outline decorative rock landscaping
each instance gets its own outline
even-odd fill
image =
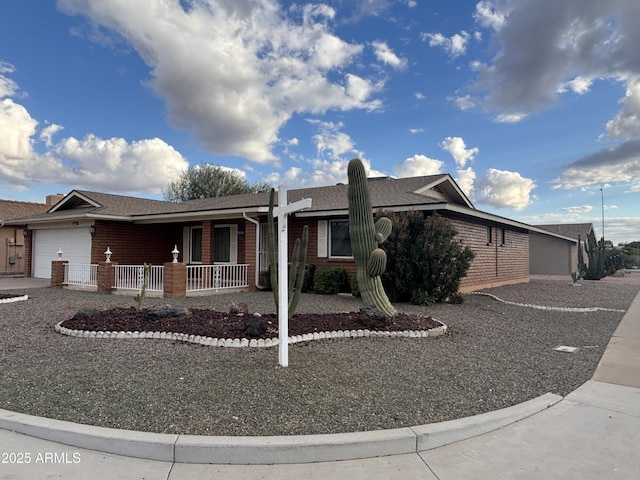
[[[156,339],[185,342],[215,347],[225,347],[236,348],[241,347],[264,348],[273,347],[279,344],[278,338],[258,339],[236,338],[221,339],[180,333],[166,332],[129,332],[73,330],[62,326],[63,321],[55,324],[55,329],[58,333],[74,337],[97,339]],[[352,330],[343,330],[327,332],[318,332],[296,335],[288,337],[290,344],[328,339],[370,337],[384,337],[425,338],[443,336],[447,331],[447,325],[434,319],[441,326],[425,330],[387,331],[379,331],[366,329]]]

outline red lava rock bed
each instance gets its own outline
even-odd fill
[[[95,331],[154,332],[167,332],[199,335],[205,337],[230,339],[239,338],[254,338],[259,339],[278,338],[278,324],[277,315],[267,314],[257,317],[250,315],[237,315],[206,309],[189,309],[189,314],[171,318],[156,318],[149,315],[146,310],[139,310],[132,308],[116,308],[95,312],[89,315],[76,315],[72,318],[62,322],[60,326],[75,330]],[[430,317],[400,313],[390,318],[383,324],[377,324],[362,313],[358,312],[349,313],[297,314],[289,319],[288,330],[290,336],[310,333],[349,330],[403,331],[412,330],[427,330],[443,325]],[[247,335],[247,323],[257,319],[265,323],[267,331],[259,335]]]

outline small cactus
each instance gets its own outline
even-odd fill
[[[137,295],[134,296],[134,299],[137,303],[137,310],[140,311],[142,310],[145,299],[147,286],[148,286],[149,275],[151,264],[144,263],[140,274],[142,283],[140,291]]]
[[[386,253],[378,246],[387,239],[392,229],[392,221],[386,217],[381,217],[374,224],[372,207],[368,189],[364,166],[360,160],[356,158],[350,161],[348,167],[349,186],[348,191],[349,215],[349,228],[352,250],[357,269],[357,280],[362,299],[366,306],[376,308],[389,316],[395,315],[396,311],[385,293],[380,276],[385,272],[387,259]]]
[[[303,229],[302,239],[296,239],[294,246],[291,264],[289,272],[288,296],[289,300],[288,309],[288,316],[289,318],[294,314],[298,304],[304,281],[304,277],[306,265],[308,238],[308,227],[305,225]],[[275,191],[272,187],[270,194],[268,217],[268,249],[271,263],[270,276],[271,285],[277,311],[279,304],[278,264],[277,257],[275,223],[273,214]]]

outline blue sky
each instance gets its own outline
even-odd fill
[[[330,0],[320,4],[262,0],[57,0],[6,0],[0,6],[0,104],[0,198],[42,202],[47,194],[81,189],[162,198],[162,189],[187,166],[210,163],[240,170],[251,181],[267,181],[290,188],[345,183],[347,160],[360,156],[373,175],[406,176],[450,173],[478,209],[533,224],[592,222],[601,236],[604,204],[606,238],[616,243],[640,240],[640,20],[640,3],[635,0],[498,0],[494,1]]]

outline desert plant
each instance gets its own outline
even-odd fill
[[[134,299],[137,303],[137,309],[138,311],[142,310],[145,299],[147,286],[148,286],[149,274],[151,265],[144,262],[142,269],[141,275],[142,283],[140,291],[137,295],[134,296]]]
[[[582,252],[582,249],[579,245],[578,252],[578,265],[579,271],[584,272],[583,278],[587,280],[599,280],[605,276],[604,261],[605,251],[603,238],[600,242],[596,241],[595,235],[592,231],[588,233],[586,248],[587,262],[584,261],[584,256]],[[580,245],[580,235],[578,238],[578,244]]]
[[[577,283],[582,277],[582,273],[584,272],[571,272],[571,275],[570,273],[573,283],[573,285],[580,285]]]
[[[426,305],[451,299],[457,294],[461,280],[466,274],[474,255],[470,248],[455,240],[456,231],[447,219],[437,214],[425,218],[421,212],[414,211],[400,213],[382,212],[394,220],[395,229],[387,241],[388,261],[388,271],[382,276],[383,283],[392,301],[405,302]],[[454,302],[462,299],[456,297]]]
[[[308,242],[308,226],[303,226],[302,240],[298,238],[295,242],[289,271],[288,292],[288,318],[294,314],[298,304],[304,281]],[[278,266],[276,243],[275,222],[273,214],[275,191],[272,187],[270,194],[268,216],[268,248],[270,259],[270,282],[276,307],[276,311],[279,307],[279,299]]]
[[[387,259],[386,254],[380,247],[392,231],[392,223],[390,219],[384,217],[380,218],[374,223],[371,203],[364,166],[360,160],[356,158],[350,161],[348,165],[348,194],[349,230],[353,255],[356,264],[358,284],[363,302],[367,307],[374,307],[383,312],[388,316],[394,316],[396,311],[386,294],[380,276],[385,272]]]
[[[344,289],[347,282],[348,275],[345,269],[338,267],[321,267],[316,269],[314,276],[314,292],[320,294],[330,295],[338,293]]]

